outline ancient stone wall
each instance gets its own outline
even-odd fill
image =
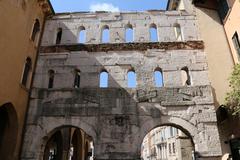
[[[134,33],[134,42],[149,42],[150,38],[150,34],[149,30],[152,24],[156,24],[158,31],[158,40],[162,42],[176,41],[174,26],[175,24],[179,24],[181,28],[183,35],[183,41],[199,40],[199,33],[198,35],[196,16],[188,14],[184,11],[181,12],[177,11],[150,11],[148,12],[136,12],[114,13],[101,13],[103,12],[95,13],[70,13],[60,14],[51,18],[51,19],[46,22],[46,26],[44,35],[42,43],[43,46],[55,45],[56,35],[58,28],[62,28],[63,30],[62,39],[61,44],[67,44],[78,43],[78,39],[80,28],[84,27],[86,31],[86,44],[96,44],[101,43],[101,39],[102,31],[104,26],[108,26],[110,33],[110,43],[125,43],[125,31],[127,26],[131,25],[133,29]]]
[[[93,138],[94,142],[95,159],[127,159],[131,160],[140,158],[142,139],[152,129],[164,125],[171,125],[183,130],[192,138],[198,159],[213,159],[221,155],[221,152],[212,92],[208,76],[208,67],[203,42],[199,40],[195,16],[174,12],[169,13],[159,12],[147,13],[97,13],[57,15],[47,22],[45,33],[37,65],[31,97],[23,151],[22,159],[42,159],[43,151],[50,133],[60,126],[72,126],[80,128]],[[138,43],[121,44],[123,40],[117,40],[116,33],[123,34],[124,25],[129,23],[136,27],[134,36]],[[99,29],[106,24],[110,25],[111,43],[119,43],[116,48],[111,44],[99,45]],[[92,31],[87,31],[88,39],[87,44],[71,44],[76,43],[78,27],[82,25]],[[163,27],[158,29],[160,42],[149,43],[149,27],[152,22]],[[55,30],[60,25],[65,25],[62,41],[63,45],[53,46]],[[184,42],[176,42],[172,26],[176,22],[182,25]],[[134,70],[136,74],[137,86],[133,88],[127,88],[127,74],[129,70]],[[102,70],[107,71],[109,76],[108,88],[99,88],[99,76]],[[155,87],[154,69],[161,69],[163,77],[163,87]],[[183,85],[181,71],[183,67],[188,68],[191,85]],[[80,70],[80,88],[74,88],[74,78],[76,69]],[[49,75],[49,70],[54,70],[54,83],[53,88],[48,89]]]

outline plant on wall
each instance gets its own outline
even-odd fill
[[[232,114],[235,115],[239,114],[240,112],[240,64],[235,65],[235,66],[230,78],[230,85],[231,91],[227,93],[226,98],[225,96],[225,101],[226,105],[229,109]]]

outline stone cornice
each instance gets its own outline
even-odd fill
[[[37,0],[37,1],[45,14],[48,15],[56,14],[54,12],[54,10],[49,0]]]
[[[99,44],[68,44],[49,46],[42,46],[40,49],[40,53],[57,53],[64,52],[79,51],[98,52],[119,51],[135,51],[133,50],[141,51],[145,51],[149,49],[155,49],[174,50],[178,50],[182,49],[191,50],[197,49],[199,50],[204,49],[204,42],[202,41],[189,41],[185,42],[156,42],[152,43],[147,42],[131,43],[119,43]]]

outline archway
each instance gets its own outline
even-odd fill
[[[16,111],[11,103],[7,103],[2,106],[0,106],[0,118],[1,116],[0,125],[0,154],[2,159],[9,160],[13,158],[14,157],[12,157],[15,150],[17,140],[18,128],[18,123]]]
[[[49,140],[45,148],[44,155],[44,160],[54,160],[61,159],[63,142],[62,141],[62,136],[61,131],[57,131]]]
[[[84,144],[88,144],[93,142],[91,136],[87,135],[84,131],[79,128],[67,126],[66,126],[55,129],[49,136],[50,137],[47,141],[44,151],[44,159],[42,160],[56,160],[60,159],[73,160],[89,160],[93,158],[93,154],[91,151],[93,150],[93,146],[87,146]]]
[[[194,160],[194,146],[193,141],[189,133],[186,132],[186,131],[171,125],[165,125],[163,126],[157,127],[151,130],[144,138],[141,147],[141,159],[146,160],[176,160],[174,159],[181,160]]]

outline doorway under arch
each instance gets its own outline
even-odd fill
[[[163,126],[157,127],[153,129],[149,132],[147,134],[144,138],[141,147],[141,159],[144,160],[193,160],[195,159],[194,152],[194,144],[192,139],[189,133],[186,132],[186,131],[175,126],[169,125],[165,125]]]
[[[82,130],[80,128],[68,126],[63,126],[65,127],[60,127],[54,130],[49,137],[50,137],[47,141],[44,151],[43,160],[56,160],[60,159],[73,160],[91,160],[93,159],[93,141],[92,137],[88,135]],[[84,144],[92,144],[87,146]]]
[[[7,103],[1,106],[0,107],[0,119],[1,117],[0,124],[0,154],[2,159],[8,160],[13,159],[13,157],[17,141],[18,127],[18,123],[17,114],[14,107],[11,103]]]

